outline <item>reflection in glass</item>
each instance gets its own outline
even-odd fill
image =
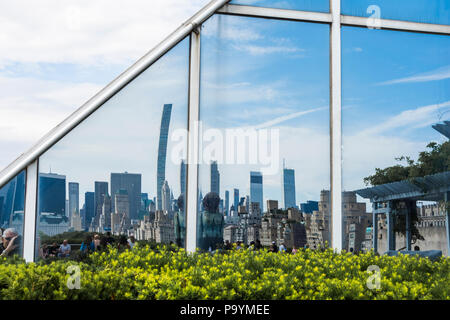
[[[397,20],[402,20],[415,22],[441,24],[450,24],[450,1],[446,0],[398,0],[394,1],[390,0],[341,0],[341,10],[342,14],[347,15]]]
[[[231,4],[248,5],[253,6],[273,8],[282,9],[286,9],[297,10],[308,11],[329,12],[329,0],[287,0],[283,1],[275,0],[233,0],[229,3]]]
[[[372,244],[371,227],[378,228],[376,240],[379,252],[404,248],[426,250],[437,249],[446,252],[445,218],[445,190],[450,191],[450,146],[449,142],[450,108],[450,39],[446,36],[344,27],[342,32],[343,62],[343,188],[357,194],[360,207],[366,205],[367,212],[378,212],[378,223],[363,225],[355,234],[361,238],[360,243],[370,249]],[[343,203],[344,209],[356,204],[354,198]],[[386,230],[389,224],[392,228],[390,238]]]
[[[184,246],[185,237],[184,196],[186,184],[186,141],[189,59],[189,39],[185,39],[113,97],[82,123],[44,154],[39,161],[39,191],[37,225],[37,254],[41,257],[61,256],[61,241],[67,238],[72,252],[104,249],[109,244],[125,247],[132,247],[136,241],[146,241]],[[92,237],[98,233],[98,240]]]
[[[226,243],[256,244],[268,247],[284,243],[288,248],[309,246],[317,247],[330,239],[328,226],[329,212],[329,162],[329,27],[325,25],[218,15],[213,17],[204,24],[202,35],[200,120],[201,152],[201,163],[199,167],[198,230],[198,246],[204,250],[214,250]]]
[[[24,170],[0,189],[0,235],[2,235],[0,246],[0,256],[12,256],[16,254],[22,256],[23,242],[24,216],[25,186],[25,180],[26,174]]]

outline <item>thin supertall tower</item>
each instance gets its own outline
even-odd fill
[[[172,108],[172,104],[165,104],[163,108],[160,130],[160,135],[158,151],[157,168],[157,210],[162,210],[162,188],[166,179],[165,174],[166,160],[168,137],[169,130]]]

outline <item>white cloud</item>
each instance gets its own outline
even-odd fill
[[[397,128],[409,126],[414,128],[425,127],[439,121],[440,120],[436,117],[439,113],[438,112],[442,109],[450,107],[450,101],[448,101],[443,103],[424,106],[413,109],[409,109],[404,111],[397,115],[391,117],[385,121],[377,125],[370,127],[360,133],[363,135],[374,134],[380,134],[389,130]]]
[[[71,2],[56,0],[47,0],[35,1],[18,0],[2,4],[0,15],[0,67],[13,62],[30,63],[71,63],[87,65],[119,63],[127,64],[139,58],[151,49],[208,2],[208,0],[137,0],[117,1],[98,0],[94,1],[82,0]]]
[[[300,48],[295,47],[279,46],[268,46],[246,45],[241,45],[239,46],[234,46],[236,50],[243,51],[247,52],[252,55],[278,54],[282,53],[285,54],[294,53],[305,52],[305,50]]]
[[[92,96],[101,89],[99,85],[88,83],[65,83],[27,78],[10,78],[0,77],[0,85],[2,92],[0,99],[0,149],[9,151],[7,152],[2,151],[2,155],[0,158],[0,168],[5,166],[28,148],[41,137],[72,113],[75,108],[81,105]]]
[[[424,82],[437,81],[441,80],[450,79],[450,65],[445,66],[429,72],[423,73],[408,77],[397,79],[392,80],[380,83],[377,85],[388,85],[404,83],[413,83]]]

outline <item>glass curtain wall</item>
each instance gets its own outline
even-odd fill
[[[331,240],[328,227],[330,208],[329,67],[329,25],[219,15],[215,15],[203,25],[201,48],[200,151],[197,241],[201,250],[212,250],[233,244],[277,247],[283,244],[287,248],[316,247],[323,241]],[[305,223],[314,227],[314,236],[307,240]]]
[[[450,169],[450,90],[450,37],[442,35],[342,27],[342,65],[343,93],[342,100],[343,138],[343,161],[344,215],[347,221],[346,244],[356,250],[369,249],[372,243],[370,230],[373,206],[382,211],[378,217],[378,252],[383,253],[389,250],[407,248],[406,237],[406,220],[409,211],[411,222],[411,247],[423,250],[438,249],[446,253],[445,214],[445,196],[439,189],[446,186]],[[395,232],[392,243],[388,245],[386,229],[390,223]],[[356,241],[348,238],[352,234],[356,235]]]
[[[101,250],[109,244],[123,248],[133,246],[136,240],[168,244],[172,243],[185,247],[185,212],[186,164],[188,99],[189,57],[190,42],[188,37],[177,45],[110,99],[93,114],[39,158],[38,204],[36,230],[36,255],[40,258],[73,254],[75,250]],[[69,242],[70,248],[63,241]]]
[[[5,257],[16,255],[22,256],[23,248],[24,213],[25,197],[26,171],[22,171],[5,185],[0,190],[0,234],[2,237],[0,245],[0,256]]]

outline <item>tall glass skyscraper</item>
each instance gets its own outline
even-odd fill
[[[283,187],[284,205],[284,209],[292,208],[296,208],[296,200],[295,179],[295,173],[294,169],[288,169],[284,168],[283,171]]]
[[[234,189],[234,208],[236,212],[237,212],[239,204],[240,199],[239,196],[239,189]]]
[[[224,211],[225,215],[229,216],[229,192],[227,189],[225,192],[225,206]]]
[[[25,181],[25,171],[23,171],[2,188],[0,188],[0,227],[7,228],[11,223],[15,212],[24,212]]]
[[[71,218],[74,213],[79,214],[79,183],[71,182],[69,182],[68,185],[69,200],[69,204],[68,209],[69,207],[68,213],[66,213],[66,214],[70,220]]]
[[[172,104],[165,104],[163,108],[160,130],[160,135],[158,151],[157,168],[157,210],[162,210],[162,189],[165,179],[166,181],[165,173],[166,159],[167,149],[168,135],[170,123],[172,108]]]
[[[52,173],[39,173],[39,195],[38,206],[40,214],[45,213],[51,214],[62,217],[62,216],[66,216],[65,210],[66,198],[66,176]]]
[[[187,165],[184,160],[181,161],[180,170],[180,194],[185,194],[186,192],[186,173]]]
[[[220,172],[219,174],[218,168],[217,161],[213,161],[211,164],[210,184],[210,190],[211,192],[215,192],[220,198]]]
[[[95,193],[93,192],[85,192],[85,206],[84,204],[85,209],[85,213],[84,222],[85,222],[84,227],[85,229],[89,228],[93,218],[95,217]]]
[[[263,203],[263,180],[262,173],[260,172],[251,171],[250,174],[250,197],[249,202],[252,203],[259,203],[260,208],[262,213],[264,212]]]

